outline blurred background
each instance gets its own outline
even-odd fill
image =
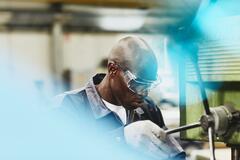
[[[40,104],[44,107],[53,96],[68,90],[79,88],[84,86],[87,81],[95,74],[101,72],[106,72],[107,57],[112,46],[121,38],[131,35],[139,36],[146,40],[155,52],[159,62],[159,73],[162,83],[152,91],[150,95],[156,102],[162,110],[167,125],[171,128],[179,126],[180,117],[178,100],[179,98],[178,86],[179,64],[177,60],[181,55],[178,49],[180,43],[191,40],[199,42],[206,42],[202,46],[208,49],[212,46],[221,48],[221,46],[217,46],[214,40],[227,40],[228,44],[233,41],[237,43],[240,38],[239,29],[240,24],[239,11],[240,3],[236,0],[226,1],[228,0],[0,0],[0,72],[1,88],[2,88],[12,93],[5,97],[6,103],[0,107],[4,107],[10,101],[14,101],[19,94],[23,96],[26,94],[27,101],[34,99],[34,103]],[[199,151],[205,147],[203,142],[182,142],[190,157],[193,149],[198,149],[194,156],[203,151]],[[4,99],[5,92],[0,96]],[[225,154],[230,153],[227,150]]]

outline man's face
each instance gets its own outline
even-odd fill
[[[125,74],[123,70],[119,68],[118,68],[115,73],[114,76],[110,76],[110,82],[112,93],[117,101],[127,109],[135,109],[139,107],[142,107],[144,103],[143,102],[143,97],[148,95],[147,90],[146,92],[142,92],[140,96],[140,94],[138,94],[129,88],[124,74]]]

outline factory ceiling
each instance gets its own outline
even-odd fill
[[[162,32],[167,32],[167,30],[183,28],[189,25],[194,17],[200,5],[201,0],[127,0],[10,0],[12,1],[4,0],[0,0],[0,25],[4,25],[8,27],[34,27],[45,28],[51,26],[56,19],[61,20],[66,28],[82,30],[121,31],[129,31],[125,26],[119,29],[113,28],[114,29],[103,27],[103,23],[107,20],[113,23],[117,21],[120,24],[133,23],[133,28],[128,29],[131,31]]]
[[[165,3],[168,1],[152,0],[16,0],[14,1],[24,2],[43,3],[54,3],[71,4],[86,5],[95,6],[114,7],[133,8],[149,8],[162,6],[163,7],[167,5],[169,5],[169,3]]]

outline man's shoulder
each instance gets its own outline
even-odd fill
[[[85,123],[87,119],[88,120],[92,120],[93,118],[89,105],[89,103],[85,88],[79,88],[79,89],[68,91],[58,95],[53,98],[52,106],[56,112],[62,114],[68,119],[68,118],[73,119],[80,122],[81,123]]]
[[[65,103],[67,102],[70,103],[79,103],[83,102],[84,99],[86,95],[85,87],[81,87],[83,88],[79,88],[74,90],[67,91],[57,95],[54,97],[52,103],[54,107],[59,107]]]
[[[76,95],[81,93],[85,91],[85,87],[81,87],[83,88],[74,89],[74,90],[67,91],[61,94],[70,95]]]

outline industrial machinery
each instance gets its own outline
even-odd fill
[[[209,141],[211,156],[211,160],[215,160],[215,149],[214,142],[224,142],[227,146],[231,148],[232,160],[240,160],[240,34],[239,30],[240,26],[240,22],[239,1],[215,1],[210,3],[206,3],[206,7],[202,4],[191,25],[187,28],[182,28],[178,30],[178,35],[175,31],[170,39],[167,48],[170,61],[172,61],[172,67],[178,70],[179,90],[180,122],[180,127],[175,129],[171,129],[166,132],[169,134],[180,131],[181,140],[198,141]],[[179,64],[177,67],[173,65]],[[230,157],[225,158],[230,160]]]
[[[211,160],[215,160],[215,149],[214,142],[217,141],[226,143],[228,147],[231,147],[232,160],[240,160],[240,120],[239,99],[240,85],[239,80],[240,70],[240,48],[233,44],[217,44],[214,42],[209,42],[207,47],[200,43],[198,44],[191,43],[184,46],[184,52],[188,53],[179,58],[180,63],[179,74],[180,111],[181,115],[180,117],[181,127],[168,130],[167,133],[169,134],[181,131],[181,139],[193,141],[209,141],[211,156]]]
[[[204,132],[202,133],[208,133],[208,137],[211,154],[211,160],[215,160],[215,152],[214,139],[225,141],[228,139],[229,135],[233,134],[233,132],[239,129],[238,125],[240,124],[240,111],[235,110],[233,107],[229,106],[217,106],[219,107],[212,108],[208,114],[206,114],[202,115],[199,121],[199,122],[194,123],[179,127],[179,128],[172,129],[166,130],[167,134],[171,134],[177,132],[183,131],[194,128],[200,127],[202,128]],[[240,156],[239,147],[237,146],[229,145],[232,149],[232,160],[239,160]]]

